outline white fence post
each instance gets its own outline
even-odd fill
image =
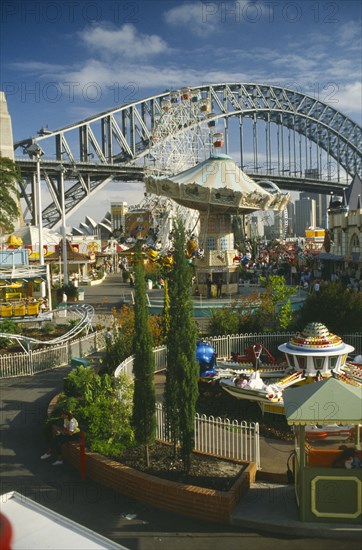
[[[34,373],[34,369],[33,354],[32,350],[29,350],[28,356],[29,366],[30,374],[33,375]]]

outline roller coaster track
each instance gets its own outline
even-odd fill
[[[70,312],[78,316],[78,322],[66,333],[53,339],[47,340],[41,340],[18,334],[4,333],[0,332],[0,338],[3,338],[17,341],[20,346],[26,351],[28,352],[32,345],[42,346],[46,347],[65,343],[72,340],[85,330],[87,335],[91,329],[92,331],[92,323],[95,312],[93,306],[86,304],[79,304],[75,305],[66,305],[67,312]],[[59,313],[59,309],[48,313]],[[34,318],[35,323],[38,318]]]

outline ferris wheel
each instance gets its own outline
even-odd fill
[[[211,112],[211,102],[209,97],[202,97],[200,90],[186,87],[178,91],[174,91],[161,100],[161,113],[153,126],[150,144],[149,157],[153,159],[157,169],[175,174],[187,169],[208,158],[213,150],[224,145],[224,134],[216,131],[217,121],[213,118],[215,114]]]

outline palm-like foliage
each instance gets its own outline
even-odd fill
[[[10,232],[14,230],[14,223],[19,216],[19,209],[17,200],[18,194],[16,186],[16,183],[21,180],[20,172],[13,161],[11,159],[4,157],[0,157],[0,226],[4,232]]]

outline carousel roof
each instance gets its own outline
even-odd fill
[[[146,190],[157,195],[167,196],[183,206],[200,210],[209,210],[222,213],[245,213],[266,209],[281,210],[285,209],[290,197],[289,194],[275,193],[270,193],[264,189],[240,169],[236,163],[228,155],[215,155],[191,168],[172,176],[145,176]]]
[[[329,378],[328,380],[305,385],[294,388],[286,388],[283,394],[283,398],[286,415],[287,420],[289,424],[318,424],[322,423],[353,424],[357,424],[362,423],[362,388],[351,385],[337,379]]]

